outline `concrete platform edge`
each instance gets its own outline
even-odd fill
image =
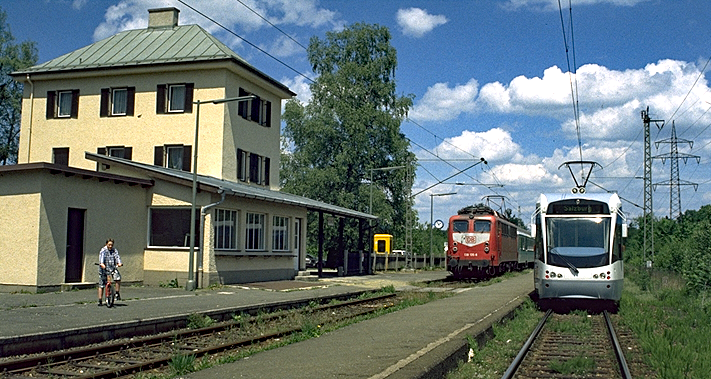
[[[189,315],[196,314],[208,316],[217,322],[230,320],[235,314],[246,313],[255,315],[260,311],[270,312],[278,310],[304,306],[313,301],[326,302],[336,299],[355,297],[376,290],[358,290],[356,291],[337,294],[316,296],[293,301],[288,300],[209,310],[168,316],[139,319],[106,325],[67,329],[46,333],[29,334],[0,338],[0,357],[53,351],[109,341],[114,339],[136,337],[162,333],[186,327]]]
[[[448,341],[443,343],[388,375],[369,378],[374,379],[386,378],[391,379],[440,379],[445,377],[448,372],[456,368],[461,362],[467,362],[469,351],[469,342],[467,338],[469,336],[476,340],[479,348],[483,347],[488,341],[494,337],[493,330],[493,325],[513,318],[516,311],[529,296],[519,296],[491,315],[492,319],[484,319],[460,331]]]

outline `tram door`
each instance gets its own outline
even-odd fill
[[[68,210],[67,228],[66,251],[65,283],[77,283],[82,281],[83,273],[83,259],[84,236],[85,214],[86,210],[82,209],[70,208]]]

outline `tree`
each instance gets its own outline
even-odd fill
[[[18,144],[20,128],[23,85],[12,79],[9,74],[15,71],[29,67],[37,63],[38,55],[35,42],[23,42],[15,45],[15,40],[10,31],[6,13],[0,9],[0,164],[4,165],[17,163]]]
[[[294,99],[287,102],[283,118],[285,122],[284,132],[289,150],[282,155],[282,190],[316,199],[336,205],[371,213],[380,217],[383,231],[404,235],[405,218],[412,205],[409,186],[405,178],[409,170],[371,170],[377,168],[414,165],[415,157],[409,150],[409,142],[400,131],[400,125],[412,105],[413,95],[397,96],[394,77],[397,64],[396,51],[390,44],[391,35],[386,27],[357,23],[338,32],[329,32],[324,40],[313,36],[308,47],[308,58],[318,78],[311,84],[312,100],[306,105]],[[371,188],[373,195],[373,209],[368,209]]]

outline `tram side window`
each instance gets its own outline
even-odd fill
[[[464,233],[468,232],[469,223],[468,220],[454,220],[452,224],[452,228],[454,232]]]
[[[477,220],[475,221],[474,230],[476,232],[482,233],[486,232],[486,233],[490,232],[491,228],[491,222],[487,220]]]
[[[621,224],[622,222],[621,218],[618,217],[617,223],[615,228],[613,246],[612,259],[612,263],[623,259],[623,255],[622,228]]]

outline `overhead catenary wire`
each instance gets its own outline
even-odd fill
[[[577,88],[577,82],[576,63],[574,45],[572,6],[571,0],[569,0],[569,12],[570,30],[573,61],[573,66],[571,70],[570,54],[571,54],[568,42],[563,13],[562,5],[560,0],[558,0],[559,11],[562,31],[565,49],[567,66],[569,77],[572,103],[578,143],[579,156],[581,161],[583,160],[582,147],[582,142],[580,126],[579,107],[579,98]]]
[[[235,32],[218,22],[214,19],[208,16],[194,7],[190,5],[183,0],[176,0],[192,10],[224,30],[229,33],[240,39],[254,48],[276,61],[310,82],[314,84],[314,80],[299,71],[283,61],[279,59],[245,38],[239,35]]]
[[[280,32],[285,36],[294,42],[305,50],[308,50],[308,48],[284,31],[275,25],[266,18],[256,11],[250,7],[241,0],[235,0],[266,22],[271,26]]]

